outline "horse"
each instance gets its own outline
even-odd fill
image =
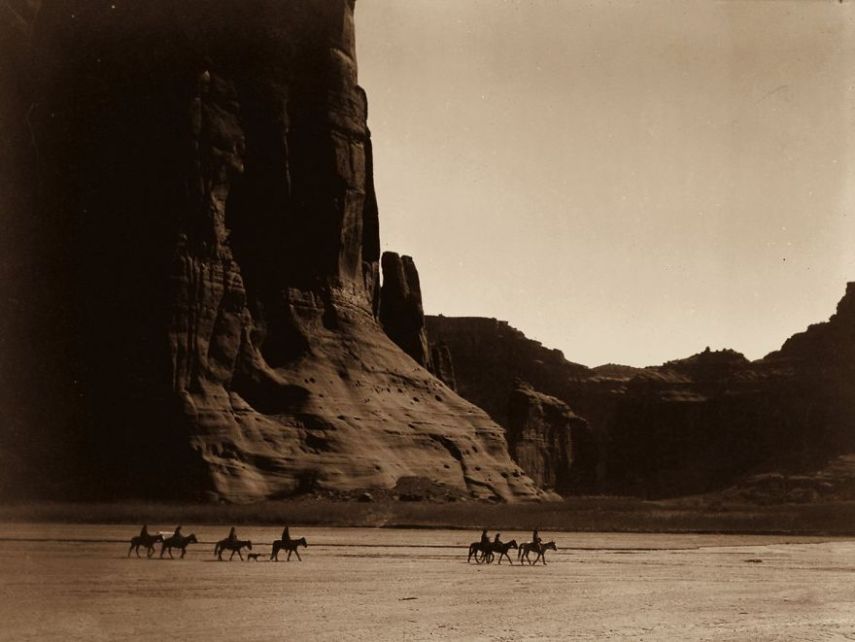
[[[214,555],[222,562],[222,553],[226,550],[231,550],[229,561],[233,558],[236,551],[243,562],[243,557],[241,553],[241,548],[247,548],[248,550],[252,550],[252,543],[248,540],[232,540],[227,538],[217,542],[214,548]]]
[[[187,536],[179,534],[173,534],[173,535],[164,539],[162,545],[160,553],[160,558],[163,558],[164,552],[168,552],[170,559],[174,559],[171,549],[176,548],[181,550],[180,559],[183,559],[186,553],[186,547],[192,543],[199,543],[194,533]]]
[[[518,558],[522,564],[523,561],[528,561],[530,565],[534,564],[540,559],[544,565],[546,565],[545,556],[545,550],[557,550],[557,547],[554,541],[549,541],[551,542],[538,544],[531,542],[522,544],[519,549]],[[531,551],[537,552],[537,556],[533,562],[529,557]]]
[[[306,538],[302,537],[298,539],[280,540],[274,540],[270,557],[271,560],[278,561],[278,555],[280,550],[287,550],[288,554],[285,561],[290,561],[291,554],[295,553],[299,561],[302,561],[298,549],[299,546],[307,547]]]
[[[140,557],[139,552],[140,545],[146,547],[147,551],[147,557],[151,558],[155,551],[154,545],[159,542],[163,542],[163,536],[159,534],[157,535],[152,535],[146,534],[137,536],[131,538],[128,553],[128,557],[130,557],[131,551],[135,551],[138,558]]]
[[[471,563],[473,556],[477,564],[485,562],[488,555],[491,555],[491,548],[489,544],[485,547],[483,546],[481,541],[477,541],[470,544],[467,563]],[[479,559],[479,552],[481,556]]]
[[[491,542],[491,550],[486,563],[491,563],[493,560],[493,553],[499,553],[498,564],[500,564],[502,557],[506,557],[512,566],[512,561],[508,553],[509,549],[518,549],[517,543],[514,539],[506,543],[502,542]]]

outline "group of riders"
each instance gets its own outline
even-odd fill
[[[195,534],[184,536],[181,531],[182,527],[178,525],[170,536],[166,537],[161,533],[154,535],[148,532],[147,525],[143,525],[138,536],[132,538],[128,556],[134,551],[139,558],[139,547],[145,547],[148,558],[154,554],[154,544],[161,543],[160,558],[167,552],[172,557],[172,549],[180,549],[183,559],[188,544],[198,542]],[[243,560],[242,549],[252,550],[252,543],[248,540],[242,540],[238,538],[235,527],[231,527],[227,537],[217,542],[214,549],[214,554],[222,561],[222,552],[231,551],[231,559],[236,552]],[[282,550],[288,551],[287,559],[289,561],[292,553],[297,555],[298,560],[302,560],[297,549],[300,545],[305,548],[307,544],[305,538],[291,539],[289,527],[285,526],[283,530],[281,540],[274,540],[270,559],[278,561],[278,553]],[[259,555],[248,553],[248,559],[258,559]]]
[[[479,541],[471,543],[467,562],[490,563],[498,556],[498,564],[504,556],[512,564],[508,551],[512,549],[518,549],[518,561],[533,564],[539,561],[546,565],[545,554],[546,550],[557,550],[554,542],[543,543],[537,529],[532,530],[531,541],[518,545],[516,540],[501,542],[501,534],[497,532],[491,541],[487,529],[483,528]],[[143,525],[139,535],[132,538],[128,556],[134,551],[139,558],[139,547],[145,547],[148,558],[154,554],[154,545],[161,542],[160,558],[167,552],[172,559],[172,549],[179,549],[183,559],[188,544],[198,542],[194,534],[184,536],[181,532],[182,526],[177,526],[172,534],[165,538],[163,534],[152,535],[148,531],[147,525]],[[305,538],[291,539],[289,527],[285,525],[280,539],[273,542],[270,559],[278,561],[278,552],[287,550],[287,562],[293,553],[301,560],[298,547],[308,547]],[[222,561],[222,552],[231,551],[231,560],[236,552],[243,561],[242,549],[252,550],[252,541],[238,539],[235,527],[231,527],[227,537],[217,542],[213,553]],[[247,552],[248,558],[258,560],[259,554]],[[529,557],[530,553],[536,553],[534,561]]]
[[[501,534],[497,532],[492,540],[490,540],[487,529],[483,528],[479,541],[472,543],[469,548],[468,562],[473,560],[477,563],[490,563],[498,556],[499,565],[503,557],[513,564],[508,552],[512,549],[518,549],[518,558],[520,562],[527,561],[531,564],[541,561],[545,566],[545,550],[557,550],[554,542],[543,543],[537,529],[532,530],[531,541],[518,545],[515,539],[505,543],[501,541]],[[533,552],[537,554],[533,561],[529,556]]]

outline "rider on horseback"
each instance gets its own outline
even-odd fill
[[[181,532],[182,525],[181,527],[180,525],[176,527],[173,534],[174,537],[182,537]]]
[[[537,545],[535,546],[540,547],[542,540],[539,536],[538,531],[537,529],[534,529],[532,533],[532,544]]]
[[[230,528],[230,531],[227,540],[231,543],[236,542],[237,540],[236,530],[234,526]]]
[[[283,542],[287,542],[291,541],[290,535],[289,532],[289,527],[285,526],[282,533],[281,539]]]
[[[147,525],[143,525],[140,532],[140,537],[148,537],[149,535],[147,528]]]
[[[490,544],[490,542],[486,527],[482,531],[480,542],[482,549],[487,550]]]

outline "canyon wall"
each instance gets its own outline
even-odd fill
[[[546,350],[506,324],[490,319],[427,317],[430,340],[443,342],[450,349],[461,394],[484,408],[510,432],[512,423],[507,402],[515,379],[526,381],[538,392],[556,397],[589,423],[598,446],[596,486],[600,492],[660,497],[717,490],[749,474],[776,472],[798,474],[819,469],[836,456],[855,452],[855,284],[849,283],[835,314],[827,322],[818,323],[788,339],[780,350],[752,363],[733,350],[706,350],[691,357],[641,369],[612,364],[589,369],[566,361],[554,351]]]
[[[556,398],[537,392],[528,384],[521,382],[515,387],[509,399],[507,437],[512,457],[535,482],[538,486],[565,494],[593,488],[596,481],[597,443],[588,422],[574,414],[568,406]]]
[[[380,328],[379,225],[365,92],[357,85],[353,0],[261,0],[109,2],[72,0],[34,4],[15,68],[17,107],[6,111],[20,135],[15,144],[32,168],[13,181],[21,197],[10,214],[40,252],[27,265],[42,276],[13,324],[19,338],[37,338],[15,373],[3,367],[22,396],[16,431],[65,450],[59,460],[76,462],[59,481],[45,461],[51,448],[34,448],[17,468],[35,492],[77,492],[88,495],[189,496],[245,501],[303,492],[393,488],[401,478],[424,478],[475,497],[534,498],[543,494],[509,457],[503,429],[437,379],[420,363],[403,352]],[[21,481],[6,481],[5,488],[22,492]],[[11,445],[3,460],[15,460]],[[16,441],[8,431],[3,444]]]

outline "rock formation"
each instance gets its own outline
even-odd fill
[[[457,391],[457,386],[453,363],[450,350],[446,344],[442,343],[431,347],[431,358],[434,374],[441,380],[451,389]]]
[[[356,83],[353,0],[259,0],[110,2],[72,0],[43,3],[35,14],[29,48],[17,70],[22,110],[8,110],[23,136],[33,173],[14,179],[19,193],[27,192],[27,180],[37,184],[35,203],[20,200],[14,219],[32,221],[40,250],[37,267],[48,288],[17,317],[41,341],[30,347],[29,371],[14,376],[35,385],[26,406],[39,397],[48,410],[24,418],[20,427],[47,444],[73,444],[79,466],[63,480],[65,489],[89,482],[89,491],[103,495],[207,495],[241,501],[319,489],[393,488],[401,478],[424,478],[478,497],[527,498],[541,494],[509,457],[503,431],[481,410],[460,398],[392,343],[378,324],[380,244],[365,93]],[[406,260],[386,274],[389,285],[399,275],[399,296],[414,284]],[[29,480],[40,475],[38,459],[29,458]],[[394,311],[390,289],[385,311]]]
[[[788,339],[780,350],[752,363],[733,350],[705,351],[691,357],[644,369],[613,365],[590,369],[566,362],[525,339],[518,332],[492,319],[427,317],[430,340],[443,341],[452,353],[460,394],[483,407],[510,432],[512,423],[501,403],[515,377],[531,383],[537,391],[556,397],[589,422],[600,443],[599,491],[650,496],[668,496],[709,491],[723,487],[747,475],[781,471],[792,475],[821,468],[830,458],[855,451],[855,284],[850,283],[834,317]]]
[[[379,318],[385,332],[394,342],[420,365],[431,370],[431,354],[424,325],[424,316],[419,276],[412,258],[408,256],[400,256],[393,252],[384,252],[381,261],[383,281],[381,292]]]
[[[507,435],[511,456],[534,481],[540,487],[555,490],[560,493],[577,492],[584,488],[590,488],[596,477],[597,445],[587,422],[573,413],[568,406],[556,398],[539,393],[526,383],[520,382],[512,392],[509,402]]]
[[[509,427],[509,400],[519,381],[527,382],[537,390],[560,398],[561,382],[589,372],[587,367],[566,361],[560,350],[547,349],[505,322],[487,318],[427,316],[426,327],[431,345],[444,346],[449,350],[458,392],[464,397],[484,409],[502,426]]]

